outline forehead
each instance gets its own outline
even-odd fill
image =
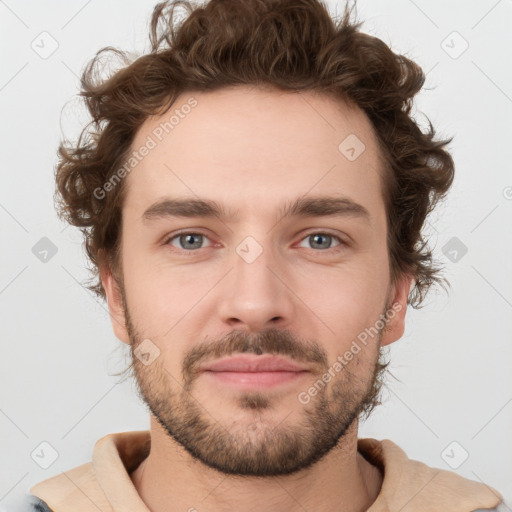
[[[167,113],[147,119],[137,133],[131,149],[140,153],[144,145],[147,149],[127,177],[124,208],[141,216],[149,205],[166,196],[211,198],[228,205],[230,209],[249,213],[253,211],[262,214],[265,206],[283,207],[280,202],[308,194],[340,195],[366,205],[376,215],[382,213],[381,182],[382,169],[377,142],[370,121],[362,111],[338,99],[312,92],[291,93],[245,86],[226,88],[212,92],[187,92],[178,97]]]

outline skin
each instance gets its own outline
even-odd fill
[[[391,286],[386,238],[387,231],[379,151],[370,121],[362,111],[339,100],[310,92],[298,94],[245,86],[204,93],[185,93],[173,104],[173,111],[193,96],[199,104],[125,177],[126,195],[122,213],[122,278],[117,280],[105,264],[100,269],[115,335],[132,347],[133,364],[140,394],[150,408],[151,453],[130,476],[142,499],[153,512],[174,510],[307,511],[365,510],[375,501],[382,484],[382,474],[357,452],[358,416],[366,404],[375,380],[379,349],[403,336],[407,299],[412,279],[406,274]],[[197,372],[199,366],[220,356],[241,353],[277,353],[306,366],[309,372],[294,382],[263,390],[241,391]],[[291,200],[310,195],[344,196],[362,205],[370,212],[368,221],[356,216],[293,218],[280,219],[279,210]],[[235,219],[161,217],[144,223],[143,211],[165,196],[212,199],[239,213]],[[326,372],[365,328],[372,326],[393,304],[400,308],[375,337],[305,405],[296,398]],[[337,147],[350,134],[356,134],[367,148],[355,161],[349,161]],[[169,114],[148,118],[136,135],[132,148],[139,148]],[[249,235],[261,246],[262,253],[250,264],[236,252],[237,247]],[[151,364],[145,365],[135,355],[135,350],[146,339],[161,352]],[[189,241],[173,234],[185,229],[197,235]],[[310,235],[319,233],[328,236],[317,241]]]

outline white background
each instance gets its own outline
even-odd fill
[[[94,442],[108,433],[149,428],[148,412],[135,395],[135,384],[112,375],[129,363],[124,345],[114,337],[105,305],[80,285],[88,276],[80,232],[58,221],[53,205],[53,173],[61,130],[73,137],[86,119],[76,107],[80,72],[98,49],[109,45],[142,53],[148,49],[147,30],[154,1],[18,1],[0,1],[0,117],[0,219],[1,227],[0,276],[1,346],[0,371],[0,509],[13,510],[32,484],[91,460]],[[512,176],[510,164],[512,105],[512,76],[510,63],[512,0],[453,1],[437,0],[360,0],[358,10],[364,31],[381,38],[395,51],[416,60],[428,74],[425,89],[417,96],[418,121],[424,126],[423,112],[431,119],[440,137],[456,136],[450,147],[456,162],[456,181],[446,202],[430,221],[429,235],[452,286],[450,294],[433,293],[422,310],[408,310],[406,334],[391,347],[391,371],[399,380],[389,379],[383,395],[385,402],[361,428],[360,436],[394,440],[412,458],[442,469],[451,469],[441,454],[455,440],[452,460],[470,455],[456,470],[459,474],[495,487],[512,503],[512,221]],[[47,469],[39,468],[30,455],[44,440],[58,451],[58,459]],[[45,30],[59,43],[56,51],[44,60],[30,46]],[[31,251],[40,238],[47,237],[57,246],[57,254],[44,264]],[[467,253],[454,264],[441,249],[455,236],[467,247]],[[469,46],[459,57],[454,58],[466,42]]]

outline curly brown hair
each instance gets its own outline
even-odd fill
[[[201,6],[188,1],[163,2],[156,5],[151,20],[149,53],[131,60],[127,53],[111,47],[100,49],[81,75],[81,92],[92,120],[83,130],[75,145],[63,140],[58,149],[59,160],[56,170],[56,205],[60,218],[82,230],[93,276],[88,288],[105,299],[105,293],[99,275],[99,266],[105,263],[119,276],[122,207],[125,187],[122,182],[100,195],[94,192],[103,187],[126,162],[137,130],[149,116],[165,114],[180,94],[189,91],[212,91],[226,86],[245,85],[272,87],[282,91],[313,91],[348,101],[360,108],[372,123],[381,152],[385,175],[383,194],[387,215],[389,260],[392,284],[404,273],[413,275],[415,282],[407,303],[418,309],[432,284],[450,284],[440,275],[441,267],[434,266],[433,255],[422,233],[426,218],[451,187],[454,175],[453,159],[444,147],[454,139],[436,140],[432,123],[428,120],[429,130],[424,134],[411,115],[412,100],[425,83],[425,74],[415,62],[393,52],[382,40],[359,31],[362,22],[350,20],[354,10],[345,5],[342,16],[332,18],[326,6],[317,0],[212,0]],[[95,79],[104,52],[120,56],[126,65],[103,79]],[[178,7],[183,7],[188,15],[178,20]]]

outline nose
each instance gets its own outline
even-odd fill
[[[267,328],[286,328],[291,324],[294,314],[295,306],[293,290],[290,276],[284,265],[280,265],[270,249],[265,249],[252,261],[241,253],[234,255],[232,269],[228,276],[223,281],[218,293],[219,304],[218,309],[222,322],[231,328],[240,329],[245,329],[250,332],[257,332]]]

